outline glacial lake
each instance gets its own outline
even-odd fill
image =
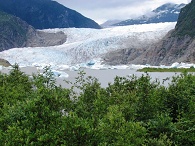
[[[146,73],[140,72],[135,71],[137,70],[129,69],[113,69],[99,70],[87,69],[82,70],[86,73],[85,76],[85,77],[89,76],[96,77],[99,81],[100,82],[102,87],[107,87],[108,85],[108,83],[112,83],[114,82],[114,78],[117,76],[121,77],[125,77],[132,76],[133,74],[137,76],[138,77],[142,76],[144,73],[146,76]],[[151,81],[155,81],[157,79],[162,83],[163,83],[163,79],[170,78],[170,80],[169,81],[165,81],[164,84],[166,86],[168,86],[168,83],[170,83],[172,77],[180,74],[181,73],[167,72],[153,72],[151,73],[147,73],[150,75],[151,79]],[[74,82],[76,77],[78,77],[78,75],[79,71],[64,71],[70,76],[67,78],[61,79],[63,78],[57,78],[57,83],[62,85],[62,87],[68,87],[68,85],[62,80],[66,79],[65,80],[69,81]]]
[[[138,72],[134,69],[107,69],[103,70],[91,69],[83,69],[82,71],[86,72],[85,77],[90,76],[97,78],[101,84],[102,87],[107,87],[108,85],[108,83],[113,83],[116,76],[122,77],[126,77],[130,76],[135,75],[138,77],[142,76],[144,73],[146,76],[146,73],[142,72]],[[69,81],[74,83],[75,82],[75,78],[79,76],[79,72],[81,71],[73,71],[65,70],[61,72],[64,72],[68,74],[68,76],[67,78],[63,77],[56,77],[56,79],[57,85],[61,85],[62,87],[67,88],[72,87],[63,80]],[[172,77],[180,74],[181,73],[167,72],[151,72],[153,73],[148,73],[150,76],[151,77],[151,81],[155,81],[157,78],[161,83],[162,84],[164,79],[169,78],[171,78],[167,81],[165,81],[163,85],[168,86],[168,85],[170,82]],[[33,73],[37,74],[37,72],[43,72],[37,70],[36,67],[24,67],[20,69],[22,70],[20,71],[24,72],[29,75],[33,75],[31,74]],[[0,71],[4,73],[8,73],[9,71],[8,69],[4,69]]]

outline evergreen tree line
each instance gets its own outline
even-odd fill
[[[126,77],[116,77],[113,83],[110,83],[107,88],[102,88],[98,80],[93,77],[85,77],[85,73],[81,72],[76,79],[76,83],[72,84],[72,88],[68,89],[56,85],[56,81],[50,68],[46,67],[43,74],[34,75],[31,77],[20,71],[19,67],[15,65],[9,74],[0,74],[0,144],[9,146],[22,145],[49,145],[80,146],[193,146],[195,142],[195,76],[188,73],[184,73],[171,79],[171,84],[167,87],[160,84],[158,80],[152,82],[150,76],[146,74],[139,77],[134,76]],[[76,94],[74,88],[78,88],[81,94]]]

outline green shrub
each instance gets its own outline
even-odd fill
[[[182,146],[193,145],[195,140],[195,116],[194,112],[195,106],[195,76],[189,73],[185,73],[173,78],[168,88],[160,85],[158,81],[152,82],[150,76],[146,74],[140,77],[132,76],[126,78],[122,77],[116,77],[113,84],[109,84],[107,88],[102,88],[100,84],[96,78],[90,77],[85,78],[84,74],[82,71],[71,89],[66,89],[56,85],[56,81],[49,67],[45,68],[44,74],[33,75],[33,79],[26,75],[19,68],[16,64],[9,74],[0,74],[0,141],[1,145],[61,145],[76,146],[80,145],[85,146],[96,146],[121,145],[119,146],[140,145],[168,146],[175,145]],[[75,94],[72,88],[79,88],[80,94]]]

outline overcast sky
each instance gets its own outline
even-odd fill
[[[178,4],[183,3],[187,4],[192,0],[55,0],[58,2],[62,4],[67,7],[68,7],[77,11],[85,16],[94,20],[100,24],[108,20],[120,19],[123,20],[139,16],[145,14],[145,13],[150,11],[165,3],[171,2],[172,3],[176,3]]]

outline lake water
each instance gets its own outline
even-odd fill
[[[137,72],[136,70],[132,69],[107,69],[103,70],[89,69],[85,69],[83,70],[86,74],[85,73],[85,77],[89,76],[96,77],[99,81],[100,82],[102,87],[107,87],[108,85],[108,83],[113,83],[116,76],[125,77],[127,77],[133,75],[133,74],[139,77],[143,74],[147,74],[142,72]],[[79,74],[77,74],[81,71],[75,71],[63,70],[70,76],[67,78],[62,78],[60,77],[56,78],[56,80],[57,84],[63,86],[61,87],[69,88],[70,86],[64,80],[73,82],[73,83],[75,82],[75,78],[79,76]],[[167,72],[163,72],[161,73],[157,72],[153,72],[151,73],[147,73],[150,75],[151,79],[151,81],[153,81],[157,79],[162,83],[163,81],[163,79],[169,78],[171,79],[174,76],[179,75],[179,73]],[[35,68],[37,67],[25,67],[20,69],[22,70],[20,71],[24,72],[29,75],[32,75],[32,73],[36,73],[35,74],[39,71]],[[4,69],[0,72],[7,73],[10,71],[8,69]],[[165,81],[163,85],[168,86],[168,83],[170,83],[170,80],[168,81]]]
[[[88,69],[84,69],[85,74],[86,73],[85,77],[89,76],[96,77],[99,81],[100,82],[102,87],[107,87],[109,82],[112,83],[114,82],[114,78],[117,76],[123,77],[127,77],[133,75],[133,74],[139,77],[143,75],[141,74],[147,74],[142,72],[137,72],[136,70],[128,69],[115,69],[109,70],[111,69],[103,70],[98,70]],[[152,72],[154,73],[149,73],[150,77],[151,77],[151,81],[155,81],[157,78],[162,84],[163,80],[163,79],[170,78],[176,75],[179,75],[179,73],[167,72],[160,73],[158,72]],[[69,76],[68,78],[64,78],[68,81],[74,82],[75,81],[75,77],[79,77],[78,76],[79,71],[66,71],[66,72]],[[57,79],[57,83],[62,85],[62,87],[67,87],[68,85],[63,82],[63,79],[59,78]],[[170,81],[165,81],[164,84],[166,86],[168,86],[168,83],[170,83]]]

